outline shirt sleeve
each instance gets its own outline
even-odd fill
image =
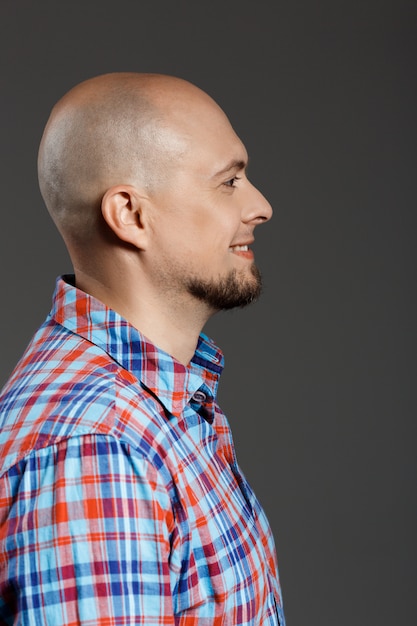
[[[14,623],[13,617],[19,616],[20,625],[41,624],[48,626],[68,625],[109,626],[129,624],[155,626],[174,624],[169,564],[170,533],[173,525],[172,507],[167,490],[156,468],[130,448],[111,436],[86,435],[67,440],[33,453],[17,466],[10,481],[13,506],[9,508],[9,517],[4,525],[8,575],[3,590],[3,605],[0,610],[3,623]]]

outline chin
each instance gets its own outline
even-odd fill
[[[238,307],[244,307],[258,299],[262,290],[262,281],[260,272],[256,265],[252,264],[249,275],[247,271],[243,272],[234,269],[230,271],[226,277],[222,278],[206,280],[202,279],[192,278],[187,281],[187,288],[190,294],[206,304],[215,311],[222,310],[226,310]]]

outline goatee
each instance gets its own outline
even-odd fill
[[[212,308],[216,310],[226,310],[238,307],[243,307],[255,301],[259,296],[262,290],[262,279],[260,271],[256,265],[252,264],[250,277],[247,273],[239,272],[234,268],[225,278],[215,280],[203,280],[195,278],[190,278],[186,284],[189,293],[207,304]]]

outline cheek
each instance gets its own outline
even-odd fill
[[[233,207],[224,206],[220,203],[211,201],[206,203],[197,197],[194,203],[188,197],[181,206],[176,198],[175,208],[165,215],[166,220],[160,220],[160,229],[158,236],[161,242],[171,250],[180,247],[180,253],[182,257],[188,253],[202,257],[213,252],[226,254],[241,225],[240,216],[237,211],[233,211]]]
[[[241,225],[240,217],[226,208],[222,209],[216,206],[209,211],[203,214],[193,216],[193,223],[192,227],[197,237],[199,233],[210,233],[210,237],[213,242],[220,243],[226,241],[230,241],[238,231]]]

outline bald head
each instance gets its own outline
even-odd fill
[[[203,91],[182,79],[158,74],[116,73],[99,76],[81,83],[68,92],[54,107],[46,126],[39,149],[38,168],[40,189],[46,205],[59,230],[67,242],[84,242],[96,232],[100,214],[101,198],[110,187],[121,184],[130,184],[149,191],[163,184],[187,148],[187,132],[181,132],[177,122],[198,102],[217,106]]]

